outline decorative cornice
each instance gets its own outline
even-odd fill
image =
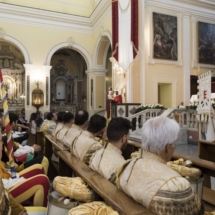
[[[30,25],[38,26],[42,27],[59,29],[63,30],[80,32],[92,34],[97,27],[101,20],[105,19],[107,15],[110,11],[111,5],[110,1],[104,0],[98,6],[90,17],[84,17],[67,14],[65,14],[49,11],[35,9],[1,3],[0,4],[0,21],[10,22],[14,23]]]
[[[168,4],[166,4],[166,0],[146,0],[145,3],[147,5],[157,7],[164,8],[167,10],[172,10],[179,11],[186,14],[190,14],[209,18],[214,19],[214,13],[215,7],[214,2],[212,5],[212,0],[211,1],[205,0],[172,0],[168,1]]]
[[[89,76],[105,76],[107,72],[107,69],[100,70],[96,69],[91,69],[93,70],[87,70],[85,71],[88,77]]]

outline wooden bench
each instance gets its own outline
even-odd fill
[[[58,154],[60,158],[60,166],[65,167],[66,165],[73,169],[76,173],[79,176],[100,196],[104,199],[105,202],[109,205],[121,215],[153,215],[153,213],[141,205],[136,202],[122,191],[118,189],[117,188],[117,187],[107,180],[105,178],[89,168],[89,167],[77,158],[67,151],[59,151]]]
[[[208,160],[214,162],[215,162],[215,141],[212,142],[210,141],[199,140],[199,157],[202,159]]]
[[[154,214],[143,206],[134,201],[131,197],[127,196],[124,192],[120,190],[114,185],[102,176],[92,170],[84,163],[74,156],[69,152],[69,148],[59,141],[57,141],[50,135],[46,135],[46,141],[45,154],[49,160],[51,165],[52,146],[55,146],[59,150],[57,153],[59,157],[59,165],[58,174],[61,176],[69,176],[69,177],[73,175],[73,171],[85,181],[97,194],[103,198],[105,202],[109,205],[121,215],[152,215]]]

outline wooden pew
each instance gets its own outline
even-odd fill
[[[215,162],[215,141],[212,142],[210,141],[199,140],[199,157],[202,159],[208,160],[214,162]]]
[[[64,144],[57,140],[52,135],[48,134],[45,137],[45,141],[44,154],[47,158],[49,161],[49,166],[48,175],[49,179],[53,180],[56,176],[60,174],[61,171],[63,175],[66,170],[67,175],[68,174],[69,174],[66,169],[62,168],[59,168],[60,164],[57,163],[52,161],[53,147],[58,150],[69,151],[69,148],[64,145]],[[71,173],[71,168],[70,171]]]
[[[44,155],[44,151],[45,143],[43,134],[42,130],[41,132],[39,126],[38,128],[37,126],[36,131],[35,143],[41,146],[41,152],[40,150],[39,155]]]
[[[64,168],[67,165],[75,171],[77,175],[81,177],[97,194],[103,198],[105,202],[109,205],[121,215],[153,215],[153,213],[141,205],[137,203],[131,198],[128,196],[122,191],[118,189],[117,188],[117,187],[107,180],[105,178],[89,168],[89,167],[77,158],[67,151],[59,151],[58,154],[60,158],[61,162],[61,164]]]
[[[57,153],[59,156],[59,175],[62,176],[69,176],[69,177],[73,175],[73,171],[85,181],[97,194],[103,198],[105,202],[109,205],[121,215],[152,215],[154,214],[143,206],[135,202],[131,197],[127,196],[124,192],[120,190],[114,185],[102,176],[92,170],[85,164],[69,152],[69,148],[59,141],[55,140],[51,135],[46,135],[46,141],[45,154],[51,163],[52,146],[55,146],[59,150]]]

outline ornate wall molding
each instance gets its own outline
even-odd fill
[[[0,30],[0,38],[3,39],[6,33],[1,27]]]
[[[92,69],[94,70],[86,70],[87,77],[88,76],[106,76],[107,70],[106,69],[102,70]]]

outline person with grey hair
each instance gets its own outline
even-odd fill
[[[176,121],[172,120],[167,117],[160,116],[147,121],[144,125],[142,131],[142,149],[157,155],[167,162],[170,160],[173,154],[176,141],[177,141],[179,132],[180,131],[180,127]]]
[[[166,164],[172,157],[180,129],[178,123],[174,120],[164,116],[160,116],[148,120],[143,126],[142,131],[142,149],[138,157],[128,161],[120,171],[118,171],[116,183],[118,188],[124,191],[127,195],[131,196],[134,200],[143,205],[154,213],[156,214],[163,215],[169,214],[170,215],[196,215],[204,214],[204,210],[197,195],[192,189],[190,183],[178,173],[170,168]]]

